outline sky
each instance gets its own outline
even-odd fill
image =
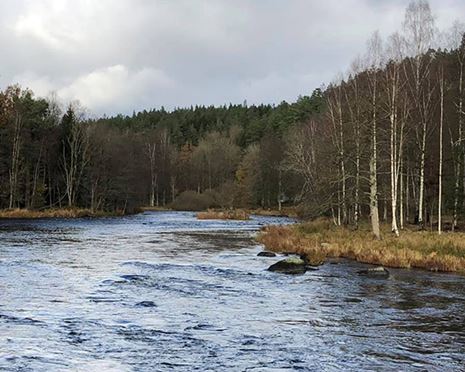
[[[0,89],[15,83],[33,90],[37,96],[46,97],[54,91],[62,103],[78,100],[94,115],[111,115],[161,107],[169,109],[194,105],[219,105],[231,103],[278,103],[284,100],[293,101],[300,95],[310,95],[314,89],[328,83],[349,68],[352,60],[364,52],[367,40],[376,29],[385,37],[400,29],[408,0],[132,0],[0,0]],[[447,29],[459,16],[465,22],[465,0],[430,0],[438,28]]]

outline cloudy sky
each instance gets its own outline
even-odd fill
[[[299,95],[305,95],[346,69],[352,59],[363,52],[367,38],[375,29],[387,35],[400,28],[407,0],[128,0],[0,0],[0,90],[10,83],[19,83],[44,97],[54,90],[63,102],[78,99],[96,115],[122,113],[163,106],[169,108],[199,104],[248,103],[277,103],[283,100],[293,101]],[[458,17],[465,17],[465,0],[432,0],[431,5],[439,28],[447,28]]]

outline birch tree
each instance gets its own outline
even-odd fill
[[[403,26],[407,51],[410,57],[407,63],[403,65],[409,68],[405,70],[406,74],[405,79],[410,83],[409,86],[413,103],[416,109],[418,123],[417,132],[420,156],[419,163],[419,182],[418,209],[418,223],[423,225],[424,219],[424,199],[426,146],[428,126],[431,114],[431,87],[425,83],[429,79],[431,59],[426,54],[433,45],[435,30],[435,22],[428,1],[424,0],[412,0],[408,6],[405,15]]]
[[[73,103],[69,108],[63,119],[63,124],[66,135],[63,140],[62,149],[62,156],[61,163],[64,175],[66,193],[68,208],[75,205],[78,190],[82,176],[90,159],[90,145],[88,129],[84,122],[84,112],[81,108],[78,103]]]
[[[442,66],[440,67],[439,76],[440,100],[439,139],[439,160],[438,183],[438,234],[442,234],[442,196],[443,158],[443,137],[444,115],[444,70]]]
[[[155,194],[158,195],[157,191],[157,183],[158,175],[156,167],[157,145],[156,141],[152,141],[145,144],[146,148],[146,153],[149,160],[150,178],[150,207],[155,207]],[[158,205],[158,196],[157,197],[157,207]]]
[[[359,78],[358,76],[363,70],[361,58],[357,58],[351,65],[351,76],[344,90],[346,102],[351,119],[355,145],[355,174],[354,197],[354,224],[357,229],[360,216],[360,199],[361,161],[361,127],[362,123],[361,106],[361,101],[358,82]]]
[[[369,163],[369,177],[370,199],[370,216],[373,234],[377,239],[381,239],[379,219],[378,196],[377,164],[378,150],[378,138],[377,134],[378,128],[378,94],[379,96],[378,77],[381,64],[382,44],[379,32],[375,32],[368,43],[368,51],[367,58],[369,67],[368,70],[368,77],[370,90],[371,100],[371,151]]]
[[[456,21],[446,38],[450,41],[448,46],[452,49],[457,65],[457,81],[458,87],[457,92],[457,96],[454,103],[456,108],[458,117],[457,134],[455,137],[451,130],[450,135],[451,146],[453,153],[454,177],[454,193],[453,216],[452,230],[456,229],[458,222],[458,214],[460,191],[460,187],[462,167],[465,163],[464,141],[463,134],[464,116],[465,116],[463,103],[464,83],[465,46],[465,24]]]
[[[20,167],[20,161],[22,142],[23,113],[22,110],[19,95],[14,98],[14,113],[12,135],[11,166],[9,172],[9,207],[10,209],[14,207],[16,201],[18,182],[18,178]]]
[[[341,77],[332,89],[330,87],[327,100],[328,112],[334,131],[334,142],[338,152],[339,174],[340,192],[338,192],[339,197],[338,204],[338,224],[341,225],[341,222],[345,224],[347,223],[347,186],[346,182],[347,180],[345,160],[344,127],[342,103],[342,87],[343,81]],[[341,219],[341,210],[342,212],[342,222]]]
[[[404,125],[405,121],[399,118],[399,103],[402,86],[400,79],[400,65],[402,58],[401,46],[402,42],[399,34],[393,34],[390,39],[387,50],[388,63],[385,68],[385,86],[387,101],[387,111],[389,119],[390,129],[390,176],[391,198],[391,230],[397,236],[399,236],[399,230],[397,220],[397,211],[400,171],[403,147]]]

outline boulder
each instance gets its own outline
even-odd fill
[[[307,269],[307,265],[305,261],[301,258],[297,257],[289,257],[274,264],[269,267],[267,271],[277,272],[287,274],[301,274],[305,273]]]
[[[373,278],[388,278],[390,275],[389,271],[386,268],[382,267],[377,267],[375,268],[371,268],[358,271],[359,276],[360,275],[365,276]]]
[[[276,254],[272,252],[266,251],[262,251],[257,254],[257,256],[262,257],[276,257]]]
[[[142,301],[138,303],[137,302],[136,306],[141,307],[157,307],[157,305],[152,301]]]

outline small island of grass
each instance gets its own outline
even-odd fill
[[[248,212],[244,210],[238,209],[232,209],[230,210],[209,210],[197,213],[197,219],[204,220],[211,220],[215,219],[226,220],[249,220],[250,216]]]

